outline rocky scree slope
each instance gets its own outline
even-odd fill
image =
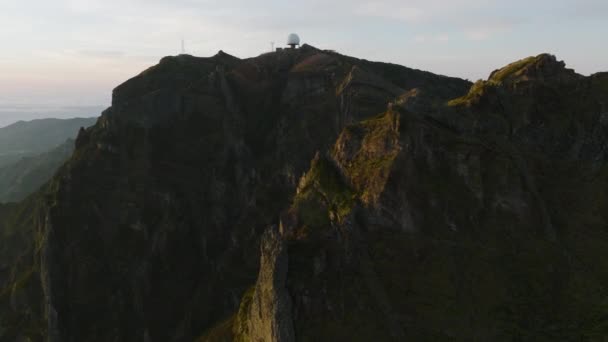
[[[80,132],[73,156],[44,190],[20,204],[0,207],[1,232],[17,247],[2,249],[3,270],[2,338],[58,341],[327,340],[523,340],[599,338],[605,334],[606,235],[605,160],[607,76],[581,77],[547,54],[528,59],[495,72],[489,80],[475,84],[394,65],[369,62],[305,46],[301,49],[241,60],[221,52],[207,59],[188,56],[169,57],[115,89],[112,104],[95,126]]]

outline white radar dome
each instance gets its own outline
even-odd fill
[[[287,41],[287,45],[293,46],[300,45],[300,39],[298,35],[294,33],[290,34],[289,35]]]

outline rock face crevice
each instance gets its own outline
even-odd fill
[[[54,279],[58,274],[57,270],[52,268],[57,264],[55,257],[56,252],[55,250],[54,236],[55,232],[52,226],[48,221],[48,215],[45,219],[44,229],[45,233],[43,241],[43,247],[40,255],[41,271],[41,280],[44,299],[44,311],[47,322],[47,334],[48,342],[60,342],[65,340],[62,336],[60,327],[58,326],[59,322],[57,309],[55,306],[55,294],[56,280]]]
[[[239,312],[239,316],[243,316],[245,329],[237,332],[238,340],[245,341],[294,342],[295,338],[293,324],[292,304],[290,295],[287,290],[288,260],[287,244],[280,234],[277,226],[272,226],[262,235],[260,246],[260,269],[249,306],[244,308],[244,312]]]

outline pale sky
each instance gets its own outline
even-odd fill
[[[515,60],[544,52],[552,53],[583,75],[608,70],[608,0],[378,0],[306,0],[299,2],[284,0],[256,1],[228,0],[0,0],[0,105],[19,104],[43,104],[67,106],[86,105],[109,105],[112,88],[157,62],[162,56],[179,54],[182,36],[188,53],[200,56],[211,56],[221,49],[239,57],[253,57],[269,50],[271,40],[278,46],[283,45],[289,32],[297,32],[305,43],[366,59],[391,62],[443,74],[475,80],[486,77],[493,70]]]

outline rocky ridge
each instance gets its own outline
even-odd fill
[[[511,340],[592,339],[605,335],[605,268],[603,263],[606,247],[605,153],[608,77],[604,74],[581,77],[549,55],[528,58],[493,73],[489,80],[475,84],[390,64],[374,63],[303,45],[301,49],[241,60],[222,52],[210,58],[171,56],[115,89],[112,104],[93,127],[80,131],[73,156],[42,192],[21,204],[0,207],[0,226],[5,237],[19,243],[3,249],[2,338],[10,340],[103,341],[334,340]]]

